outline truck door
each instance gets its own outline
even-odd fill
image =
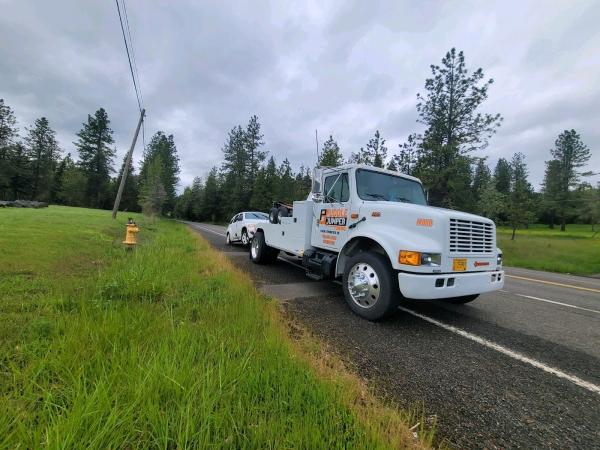
[[[334,250],[340,250],[344,244],[348,234],[350,198],[349,177],[347,172],[335,172],[325,176],[323,183],[323,203],[314,203],[316,222],[313,230],[311,242],[313,246],[323,248]]]

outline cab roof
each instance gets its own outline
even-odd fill
[[[334,171],[356,169],[362,169],[377,172],[384,173],[390,175],[397,176],[417,182],[422,184],[421,180],[413,176],[399,172],[363,164],[350,163],[335,167],[329,167],[321,166],[319,167],[325,171]]]

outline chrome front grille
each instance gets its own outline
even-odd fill
[[[493,223],[482,222],[451,218],[449,229],[449,251],[452,253],[461,253],[482,254],[493,253],[495,244],[495,231]]]

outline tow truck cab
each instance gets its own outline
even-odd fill
[[[343,278],[344,294],[351,308],[363,317],[375,320],[387,316],[395,310],[399,299],[444,299],[456,303],[465,303],[476,298],[478,294],[503,288],[502,254],[496,246],[496,232],[494,223],[486,218],[462,212],[428,206],[425,193],[420,180],[411,176],[369,166],[352,164],[334,168],[318,168],[314,169],[312,191],[307,200],[294,202],[291,210],[280,205],[274,220],[260,225],[250,250],[250,258],[257,263],[270,261],[280,251],[301,258],[309,276],[316,278]]]

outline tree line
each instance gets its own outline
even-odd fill
[[[590,223],[593,227],[600,219],[600,187],[581,180],[591,171],[583,171],[590,158],[590,151],[575,130],[566,130],[559,134],[551,151],[541,192],[535,192],[528,179],[529,172],[524,151],[518,151],[510,159],[500,158],[492,171],[481,154],[502,123],[502,115],[485,113],[481,109],[495,80],[486,78],[481,68],[471,72],[466,68],[464,53],[453,48],[443,58],[440,65],[431,65],[431,76],[425,80],[423,93],[417,93],[418,122],[425,131],[413,133],[393,152],[389,150],[379,130],[361,147],[346,159],[334,137],[330,135],[322,147],[318,163],[322,166],[336,167],[345,163],[359,163],[401,172],[420,178],[427,190],[430,204],[480,214],[512,228],[513,232],[535,221],[545,223],[552,227],[558,222],[564,231],[568,222]],[[196,178],[191,186],[185,188],[176,205],[176,216],[192,220],[225,221],[238,211],[250,209],[268,211],[273,200],[288,202],[305,198],[310,190],[310,170],[302,166],[295,174],[286,158],[278,167],[272,155],[268,160],[258,118],[253,116],[244,128],[238,125],[231,130],[222,149],[224,163],[219,167],[213,167],[206,178]]]
[[[115,167],[115,157],[114,138],[107,112],[102,108],[90,115],[76,134],[76,139],[73,143],[76,157],[60,148],[54,131],[46,117],[37,118],[30,127],[26,127],[24,136],[20,135],[18,126],[13,110],[0,98],[0,200],[27,199],[65,205],[105,209],[111,209],[124,168],[125,158],[118,171]],[[127,180],[121,202],[121,210],[132,211],[143,211],[149,214],[172,215],[177,195],[176,189],[179,181],[179,160],[173,136],[158,130],[144,150],[139,173],[135,172],[132,164],[128,169]]]

